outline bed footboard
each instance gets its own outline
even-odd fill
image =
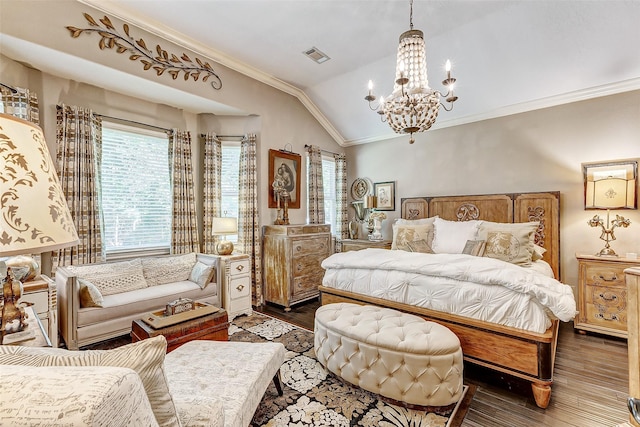
[[[466,361],[517,377],[531,382],[533,394],[537,407],[546,408],[550,400],[559,323],[556,319],[550,328],[543,334],[529,332],[522,330],[458,316],[351,292],[320,286],[321,305],[343,302],[381,306],[420,316],[448,327],[458,336]]]

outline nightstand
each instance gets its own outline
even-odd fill
[[[251,294],[250,257],[246,254],[232,254],[230,255],[213,255],[219,258],[219,268],[220,298],[223,308],[227,311],[229,322],[241,314],[252,315]]]
[[[581,332],[590,331],[623,338],[627,338],[627,291],[624,270],[628,268],[640,266],[640,260],[621,257],[610,257],[582,254],[576,254],[579,267],[579,277],[577,303],[578,314],[574,320],[574,328]]]
[[[363,249],[370,248],[391,249],[392,242],[387,240],[379,241],[373,241],[361,239],[341,239],[342,248],[342,252],[355,251]]]
[[[34,312],[39,318],[43,328],[47,335],[52,347],[58,347],[57,298],[56,285],[54,281],[43,276],[40,277],[23,283],[23,291],[21,301],[32,303],[32,307]]]

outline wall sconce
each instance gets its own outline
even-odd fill
[[[614,233],[615,228],[619,227],[626,228],[632,223],[620,215],[616,215],[614,220],[610,222],[610,209],[636,209],[637,195],[636,191],[637,183],[637,160],[626,160],[606,163],[595,163],[583,164],[583,169],[585,189],[585,209],[607,209],[606,224],[597,214],[587,222],[592,227],[601,227],[600,239],[605,240],[605,246],[596,256],[618,256],[610,246],[610,241],[616,240]]]

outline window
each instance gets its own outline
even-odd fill
[[[335,236],[337,224],[336,218],[337,214],[336,186],[336,182],[335,159],[332,157],[323,155],[322,158],[323,184],[324,209],[325,215],[325,222],[331,225],[332,232]]]
[[[221,179],[221,215],[224,217],[233,217],[238,218],[239,214],[239,180],[240,158],[240,142],[222,141],[222,156]],[[227,235],[225,239],[237,244],[237,235]]]
[[[168,253],[171,245],[172,193],[169,166],[169,137],[163,133],[106,121],[103,121],[102,136],[102,162],[100,172],[100,204],[103,223],[103,246],[107,256],[113,257],[136,251]]]

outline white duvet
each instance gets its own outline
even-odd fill
[[[322,266],[326,271],[323,280],[323,286],[335,288],[426,308],[535,332],[542,333],[551,326],[550,314],[563,321],[572,320],[576,313],[576,304],[571,287],[541,273],[535,268],[522,267],[494,259],[460,254],[430,254],[414,253],[398,250],[367,249],[334,254],[323,261]]]

